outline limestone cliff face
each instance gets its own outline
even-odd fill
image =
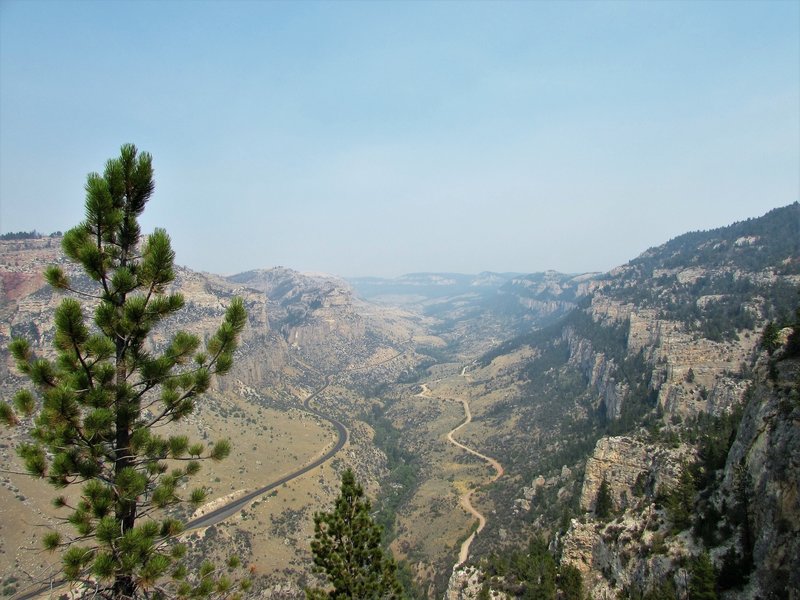
[[[642,355],[651,368],[650,387],[657,395],[659,407],[669,416],[677,415],[682,418],[694,416],[701,412],[718,415],[730,411],[732,406],[741,402],[747,384],[737,376],[742,365],[750,362],[758,337],[754,332],[745,332],[735,341],[716,342],[687,331],[685,323],[658,317],[657,310],[638,307],[601,295],[594,296],[590,312],[598,323],[628,323],[627,356]],[[619,417],[627,389],[614,381],[615,365],[595,358],[596,364],[591,365],[590,357],[584,349],[574,355],[585,372],[591,366],[591,377],[599,395],[605,399],[607,408],[606,417],[612,419]]]
[[[567,327],[562,335],[569,345],[570,355],[568,365],[579,370],[587,380],[597,399],[597,406],[603,408],[605,418],[611,421],[619,418],[624,400],[629,391],[629,387],[624,381],[617,381],[617,366],[614,360],[607,357],[603,351],[596,351],[590,341],[577,335],[572,327]]]
[[[738,500],[744,500],[747,507],[747,524],[738,525],[739,546],[751,538],[753,562],[755,569],[750,586],[735,596],[741,598],[800,598],[800,479],[800,404],[786,392],[793,386],[797,391],[800,380],[800,359],[777,364],[778,374],[774,383],[760,383],[753,389],[735,440],[728,455],[720,497],[727,500],[728,505]],[[741,536],[746,525],[750,530],[749,536]]]
[[[656,344],[648,349],[655,366],[651,385],[658,390],[658,403],[669,415],[692,416],[700,412],[717,415],[730,411],[731,407],[741,401],[747,384],[731,374],[737,374],[742,364],[749,363],[758,336],[754,334],[740,337],[737,341],[717,342],[687,334],[680,323],[655,320],[649,326],[659,331]]]
[[[667,416],[692,417],[702,412],[718,415],[730,411],[731,407],[741,402],[747,384],[738,377],[742,364],[749,364],[758,336],[753,332],[746,332],[736,341],[715,342],[687,330],[685,323],[658,317],[658,311],[623,302],[599,292],[593,297],[589,313],[599,325],[627,326],[627,357],[641,355],[650,368],[649,386],[657,396],[659,406]],[[630,389],[614,360],[607,357],[603,347],[595,348],[588,340],[580,338],[568,327],[563,335],[570,345],[570,365],[577,367],[589,381],[608,420],[618,419]]]
[[[686,570],[678,566],[681,557],[692,550],[691,542],[685,537],[673,539],[668,545],[664,543],[664,533],[660,530],[663,523],[663,516],[651,503],[644,510],[636,512],[626,512],[609,524],[590,520],[573,519],[567,532],[561,541],[561,562],[576,567],[583,577],[584,586],[590,598],[616,598],[623,589],[646,589],[654,583],[659,583],[668,578],[673,579],[676,589],[685,596],[688,577]]]
[[[694,457],[690,447],[667,448],[657,444],[647,443],[630,436],[602,437],[597,443],[592,456],[587,460],[580,499],[580,509],[585,512],[583,517],[572,520],[569,528],[559,542],[563,564],[573,565],[582,573],[585,584],[592,598],[615,597],[622,589],[636,587],[644,589],[675,571],[677,559],[694,546],[686,536],[670,539],[668,545],[664,543],[667,524],[663,509],[656,502],[657,495],[675,486],[686,463]],[[608,485],[612,501],[611,513],[618,516],[608,523],[593,516],[600,486],[604,479]]]
[[[688,448],[670,448],[655,444],[647,444],[632,437],[621,436],[600,438],[591,457],[587,460],[580,499],[580,508],[584,511],[594,511],[599,488],[604,479],[609,486],[614,511],[620,511],[637,503],[637,498],[647,497],[652,499],[662,490],[673,487],[677,481],[684,462],[693,458],[693,452]]]

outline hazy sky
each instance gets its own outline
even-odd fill
[[[82,220],[85,174],[96,171],[128,141],[153,154],[158,186],[143,219],[146,232],[159,225],[171,233],[180,265],[223,274],[278,265],[345,275],[394,275],[417,271],[605,271],[680,233],[728,224],[800,200],[800,2],[311,2],[66,2],[0,0],[0,231],[64,230]]]

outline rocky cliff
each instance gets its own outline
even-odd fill
[[[743,591],[731,596],[739,598],[800,598],[800,476],[800,359],[777,362],[771,381],[763,375],[752,387],[737,435],[728,454],[720,489],[715,500],[721,505],[740,504],[744,513],[740,519],[728,519],[728,525],[736,531],[726,553],[732,548],[739,558],[751,558],[754,569],[748,585]]]

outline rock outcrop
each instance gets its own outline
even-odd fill
[[[664,542],[663,517],[653,504],[648,504],[643,511],[625,513],[610,523],[600,523],[591,519],[587,520],[573,519],[567,532],[561,541],[561,564],[574,566],[582,575],[585,588],[590,598],[616,598],[625,589],[645,590],[669,578],[673,579],[676,588],[685,594],[688,579],[686,571],[678,566],[681,558],[695,550],[687,536],[670,539],[669,545]]]
[[[577,335],[573,328],[567,327],[561,337],[568,343],[570,354],[568,365],[579,370],[587,380],[597,400],[597,406],[602,409],[605,418],[610,421],[618,419],[621,414],[623,403],[629,391],[629,387],[624,381],[616,381],[617,366],[613,358],[609,358],[604,351],[596,351],[591,341]]]
[[[499,591],[490,589],[488,585],[484,583],[483,573],[476,567],[468,566],[454,569],[449,581],[447,589],[444,595],[444,600],[477,600],[485,587],[485,592],[489,596],[483,596],[495,600],[507,600],[510,598],[506,593]]]
[[[692,452],[685,447],[676,449],[654,444],[647,444],[631,437],[604,437],[599,440],[591,457],[587,460],[580,500],[580,508],[584,511],[594,511],[598,492],[603,480],[607,482],[611,496],[614,511],[620,511],[636,503],[636,499],[646,497],[653,498],[661,491],[674,487],[679,477],[683,464],[692,457]]]
[[[738,501],[746,506],[746,522],[738,524],[738,549],[749,540],[755,569],[749,586],[737,598],[800,598],[800,478],[800,403],[797,396],[800,391],[800,359],[777,363],[775,381],[759,383],[752,391],[737,434],[728,456],[719,499],[728,499],[727,504]]]

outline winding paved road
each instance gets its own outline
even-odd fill
[[[249,493],[222,506],[185,524],[185,531],[210,526],[219,522],[241,510],[248,502],[316,468],[334,456],[346,443],[348,439],[348,430],[340,421],[322,413],[311,406],[311,402],[332,383],[335,375],[327,375],[324,385],[308,396],[303,404],[305,411],[331,423],[335,427],[338,437],[337,441],[333,448],[309,464]],[[403,349],[387,359],[374,364],[369,364],[359,367],[348,366],[347,371],[356,371],[371,368],[390,362],[405,353],[408,349]],[[296,359],[309,370],[317,370]]]
[[[348,439],[348,430],[341,422],[311,407],[311,402],[330,385],[333,377],[329,375],[326,380],[325,384],[307,397],[303,404],[305,411],[321,418],[331,423],[337,431],[338,439],[333,448],[312,462],[288,474],[281,478],[251,492],[185,524],[185,531],[209,526],[219,522],[241,510],[245,505],[254,499],[316,468],[331,458],[344,446]]]

